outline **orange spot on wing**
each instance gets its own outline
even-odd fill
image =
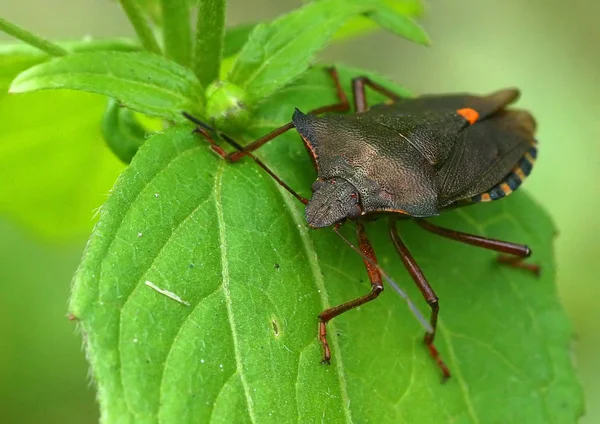
[[[481,201],[483,202],[487,202],[492,200],[489,193],[483,193],[481,196]]]
[[[475,123],[478,119],[479,117],[479,113],[473,109],[471,108],[463,108],[457,110],[456,113],[461,116],[468,121],[471,125]]]

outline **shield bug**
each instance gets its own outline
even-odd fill
[[[228,153],[213,140],[214,129],[188,114],[183,114],[198,126],[198,130],[208,141],[215,152],[232,163],[248,155],[287,190],[306,205],[306,221],[313,229],[334,226],[335,231],[348,220],[355,222],[359,248],[349,243],[363,258],[372,289],[365,295],[325,310],[318,317],[320,321],[318,335],[323,347],[323,362],[330,362],[331,354],[327,340],[326,324],[334,317],[377,298],[383,290],[382,270],[377,264],[376,256],[365,230],[365,222],[384,216],[389,219],[389,232],[396,250],[431,310],[429,325],[424,340],[445,379],[451,375],[434,345],[440,301],[397,232],[396,220],[412,218],[423,229],[450,239],[499,252],[499,263],[539,273],[539,266],[523,262],[532,252],[527,246],[468,234],[440,227],[424,219],[453,208],[500,199],[517,189],[530,172],[536,157],[535,121],[529,112],[507,107],[520,96],[517,89],[506,89],[484,96],[465,94],[437,95],[412,98],[403,98],[366,77],[357,77],[352,80],[354,113],[349,113],[351,106],[334,68],[329,68],[339,99],[338,103],[322,107],[305,114],[296,109],[291,122],[243,147],[222,132],[217,134],[236,148],[236,152]],[[266,166],[252,152],[293,127],[299,133],[314,163],[319,178],[312,184],[312,198],[308,200],[299,195]],[[386,103],[367,107],[366,86],[390,98]]]

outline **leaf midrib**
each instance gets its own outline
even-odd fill
[[[222,285],[224,293],[228,319],[231,329],[237,372],[239,374],[242,385],[250,419],[252,423],[257,423],[253,407],[253,402],[250,395],[250,391],[245,376],[242,364],[242,359],[240,351],[238,337],[235,325],[235,321],[229,287],[230,280],[228,266],[228,258],[226,234],[226,228],[223,211],[222,198],[222,179],[226,161],[222,160],[219,163],[215,179],[214,192],[215,205],[217,214],[217,222],[218,226],[221,257],[222,281]]]
[[[111,73],[94,72],[88,71],[90,72],[77,72],[75,76],[92,77],[103,77],[110,80],[128,84],[137,85],[144,88],[149,88],[155,91],[186,101],[190,100],[184,93],[168,89],[168,88],[136,79],[117,76]],[[41,80],[45,79],[52,80],[53,75],[43,75],[41,76],[36,76],[32,78]],[[61,83],[51,88],[55,89],[62,89],[65,84]],[[94,92],[101,94],[105,94],[104,91],[99,90]],[[22,84],[24,81],[18,81],[18,84]],[[25,80],[26,83],[32,80]],[[62,76],[63,74],[56,74]],[[71,76],[67,77],[71,79]]]

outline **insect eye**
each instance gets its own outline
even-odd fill
[[[351,209],[348,214],[348,218],[352,219],[356,219],[360,217],[362,214],[362,209],[359,204],[355,204]]]
[[[320,188],[324,183],[323,181],[317,180],[312,184],[311,188],[313,192]]]

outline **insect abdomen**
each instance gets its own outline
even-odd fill
[[[467,200],[468,203],[486,202],[496,200],[507,196],[517,189],[531,172],[537,156],[537,143],[534,141],[529,149],[525,153],[505,178],[486,192],[474,196]]]

